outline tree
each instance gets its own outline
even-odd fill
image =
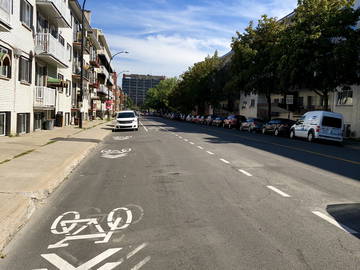
[[[324,110],[329,110],[328,97],[330,92],[335,91],[337,87],[348,88],[350,85],[359,83],[359,58],[360,48],[359,31],[355,27],[360,15],[360,11],[352,8],[354,1],[342,0],[299,0],[297,8],[293,17],[282,38],[281,45],[284,53],[281,59],[278,69],[281,75],[281,82],[282,86],[295,88],[306,88],[313,91],[322,97]]]
[[[174,90],[178,83],[178,79],[176,78],[170,78],[163,80],[155,87],[148,90],[145,101],[145,107],[150,108],[161,111],[166,111],[170,109],[169,105],[169,97]]]
[[[265,15],[263,15],[255,28],[251,21],[243,34],[237,33],[237,37],[233,38],[232,48],[235,54],[233,61],[233,66],[236,76],[235,81],[245,92],[261,94],[265,95],[268,106],[268,118],[271,119],[271,94],[279,92],[280,79],[277,69],[278,64],[281,57],[280,44],[280,40],[284,30],[285,26],[274,18],[269,18]]]
[[[134,105],[134,103],[132,99],[130,98],[132,97],[127,96],[125,100],[125,104],[124,104],[126,109],[132,109]]]

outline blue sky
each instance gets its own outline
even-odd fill
[[[173,76],[178,76],[190,66],[217,50],[221,56],[230,50],[231,39],[237,31],[242,32],[251,20],[256,20],[263,14],[280,18],[291,12],[296,6],[298,0],[226,0],[222,1],[201,0],[197,1],[183,0],[100,0],[88,0],[86,8],[92,10],[92,27],[102,28],[105,33],[112,52],[124,50],[130,51],[127,55],[122,54],[113,61],[117,72],[128,70],[132,73]]]

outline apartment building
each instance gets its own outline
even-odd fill
[[[27,133],[51,127],[53,123],[59,127],[71,124],[77,124],[80,112],[85,120],[96,117],[96,111],[92,106],[92,100],[100,99],[99,107],[104,107],[106,100],[101,100],[98,95],[100,86],[98,78],[99,69],[105,66],[107,71],[103,80],[105,85],[113,86],[112,70],[108,60],[107,64],[101,65],[102,56],[106,47],[106,58],[111,59],[111,54],[105,38],[104,34],[98,35],[101,30],[93,30],[90,24],[91,13],[87,10],[84,25],[85,32],[84,41],[84,72],[83,93],[80,92],[81,48],[81,8],[77,0],[0,0],[0,136]],[[107,96],[112,96],[113,89],[109,88],[110,92]]]
[[[165,79],[165,77],[163,76],[142,75],[136,74],[132,74],[128,75],[124,74],[123,77],[122,86],[124,91],[132,100],[136,106],[140,106],[144,103],[148,89],[152,88],[156,86],[160,83],[160,81]]]

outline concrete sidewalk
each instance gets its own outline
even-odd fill
[[[94,121],[86,124],[84,129],[69,127],[48,131],[33,133],[23,137],[3,138],[0,139],[0,175],[0,250],[2,250],[12,237],[26,222],[36,209],[38,203],[49,196],[55,189],[67,176],[88,153],[111,132],[110,122],[98,121]]]

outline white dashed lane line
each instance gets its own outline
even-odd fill
[[[253,175],[248,172],[244,170],[240,169],[239,168],[239,172],[240,172],[247,176],[251,177]]]
[[[198,148],[202,150],[204,149],[204,148],[200,146],[197,146],[197,148]]]
[[[334,219],[323,213],[319,211],[312,211],[312,213],[326,221],[342,230],[349,233],[354,234],[358,234],[360,233],[338,222]]]
[[[148,130],[143,124],[141,121],[139,121],[141,125],[145,130],[147,133],[148,131]]]
[[[284,197],[291,197],[290,195],[280,190],[273,186],[268,186],[266,187],[273,191]]]
[[[210,151],[206,151],[207,153],[211,155],[216,155],[214,153]]]
[[[226,160],[221,158],[220,161],[221,161],[227,164],[230,164],[230,162]]]
[[[188,142],[192,145],[196,144],[193,142],[192,142]]]
[[[186,142],[190,141],[188,139],[184,139],[185,143]]]

